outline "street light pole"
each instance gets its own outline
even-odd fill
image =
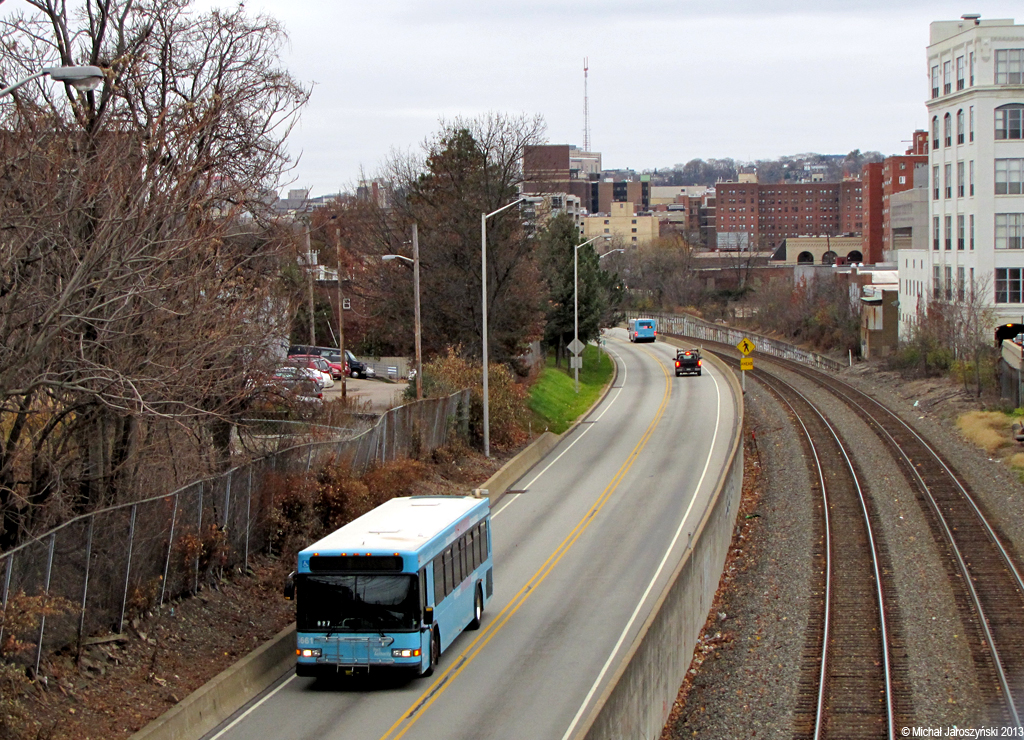
[[[482,358],[483,366],[482,370],[483,394],[483,440],[485,457],[490,457],[489,438],[489,397],[488,374],[488,350],[487,283],[486,230],[487,219],[528,199],[524,196],[492,212],[481,214],[481,249],[482,261],[481,270],[482,292]]]
[[[104,80],[104,73],[98,66],[69,66],[67,67],[58,67],[46,68],[10,86],[0,90],[0,97],[10,94],[27,83],[44,76],[50,76],[54,81],[58,81],[73,85],[77,90],[85,92],[97,89]]]
[[[422,389],[422,358],[421,335],[421,312],[420,289],[420,265],[417,224],[413,222],[412,228],[413,264],[414,296],[415,309],[414,314],[415,333],[416,393],[416,401],[422,400],[423,396]]]
[[[421,311],[419,270],[420,266],[417,223],[412,223],[412,234],[413,259],[397,254],[390,254],[382,255],[382,260],[388,261],[397,259],[410,264],[413,268],[414,294],[415,367],[416,371],[415,383],[416,387],[416,400],[422,400],[422,365],[421,332]]]
[[[578,250],[583,247],[601,238],[608,240],[610,237],[602,234],[592,238],[578,245],[574,249],[574,344],[579,342],[578,333]],[[574,366],[575,393],[579,394],[579,362],[573,362]]]

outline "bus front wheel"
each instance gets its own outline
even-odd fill
[[[439,662],[440,646],[439,636],[437,630],[431,630],[429,665],[427,669],[421,674],[425,677],[431,676]]]
[[[474,617],[466,629],[477,630],[481,626],[483,610],[483,599],[480,585],[478,584],[475,591],[474,608]]]

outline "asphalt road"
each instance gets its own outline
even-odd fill
[[[662,343],[631,345],[617,329],[606,344],[619,366],[618,379],[604,401],[539,464],[519,481],[498,504],[493,515],[495,590],[480,631],[464,633],[441,657],[439,668],[431,679],[355,681],[334,684],[289,675],[207,738],[221,740],[259,737],[295,740],[398,739],[568,738],[606,684],[678,560],[716,482],[728,452],[736,402],[718,371],[706,365],[702,377],[673,377],[670,348]]]

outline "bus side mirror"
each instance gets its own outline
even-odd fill
[[[295,571],[289,574],[286,580],[283,591],[284,598],[287,600],[293,600],[295,595],[295,583],[294,581]]]
[[[423,620],[425,625],[432,625],[434,621],[434,610],[432,606],[427,606],[424,610],[424,615]]]

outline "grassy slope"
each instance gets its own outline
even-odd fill
[[[613,375],[613,365],[609,356],[594,345],[588,345],[583,354],[583,365],[579,374],[580,386],[579,395],[575,393],[572,369],[555,367],[553,354],[547,357],[547,366],[531,389],[529,407],[553,433],[562,433],[583,413],[593,405]]]

